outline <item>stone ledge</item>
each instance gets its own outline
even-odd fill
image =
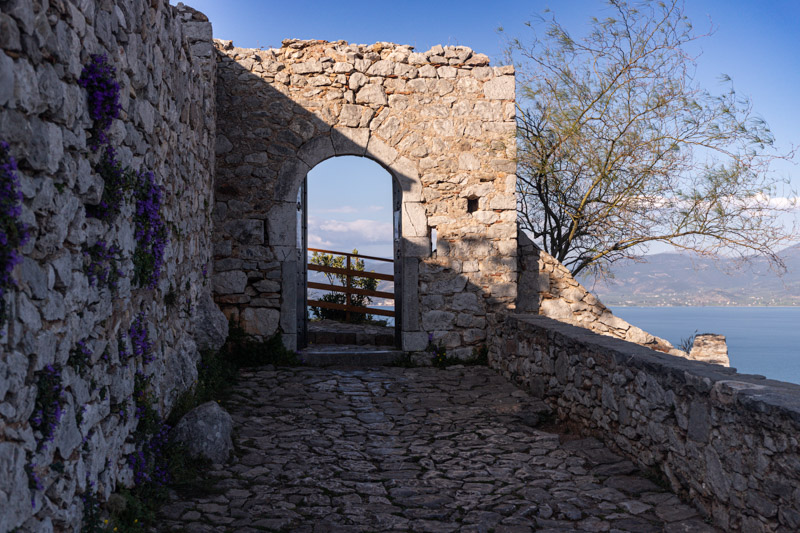
[[[755,410],[759,413],[771,413],[785,415],[800,424],[800,385],[765,378],[764,376],[738,373],[736,369],[699,361],[690,360],[656,351],[628,341],[601,335],[580,327],[571,325],[539,315],[525,315],[510,315],[506,320],[510,320],[555,332],[575,342],[593,347],[608,354],[616,365],[667,375],[697,389],[697,391],[707,393],[712,390],[727,389],[719,391],[724,393],[728,391],[742,407]],[[711,384],[706,384],[703,380],[710,380]]]

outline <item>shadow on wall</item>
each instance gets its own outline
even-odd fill
[[[215,298],[229,319],[238,320],[248,332],[265,337],[281,330],[287,347],[296,347],[299,318],[304,315],[302,269],[306,259],[298,234],[300,219],[298,191],[310,168],[331,157],[345,155],[368,157],[387,169],[400,191],[400,220],[395,221],[401,236],[400,258],[396,256],[402,349],[412,351],[425,350],[431,332],[458,356],[467,356],[486,339],[488,313],[508,308],[516,295],[516,239],[484,228],[485,219],[497,218],[491,196],[495,191],[492,182],[485,183],[481,197],[474,186],[449,185],[450,193],[425,194],[417,165],[408,154],[425,146],[435,134],[409,133],[398,142],[404,124],[390,113],[383,90],[363,99],[359,90],[355,103],[346,103],[344,92],[331,90],[335,96],[345,98],[341,104],[332,105],[317,93],[330,84],[333,76],[316,76],[307,80],[292,73],[292,85],[268,82],[289,76],[284,65],[264,58],[267,69],[256,75],[253,56],[272,52],[244,50],[245,57],[225,42],[217,42],[218,49],[216,206],[214,210]],[[439,226],[437,253],[432,257],[429,222],[432,213],[474,225],[474,230]],[[513,243],[500,253],[498,241],[505,239]],[[287,94],[298,85],[302,90]]]

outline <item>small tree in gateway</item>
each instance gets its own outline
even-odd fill
[[[531,27],[545,29],[528,43],[516,39],[509,42],[508,55],[517,65],[519,89],[518,137],[519,217],[522,228],[533,235],[536,242],[576,274],[587,270],[602,274],[603,268],[618,258],[639,258],[650,243],[659,242],[703,254],[729,253],[743,257],[762,254],[782,266],[775,251],[798,236],[794,228],[788,229],[778,217],[795,207],[794,192],[785,193],[789,183],[768,173],[771,161],[792,157],[777,153],[769,126],[754,113],[750,101],[736,93],[727,77],[727,92],[717,97],[698,86],[694,78],[694,59],[686,49],[698,38],[683,11],[681,1],[627,3],[622,0],[610,0],[607,19],[593,19],[587,37],[577,40],[552,16]]]

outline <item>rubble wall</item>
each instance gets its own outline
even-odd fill
[[[337,42],[289,40],[279,49],[258,50],[237,48],[229,41],[218,41],[218,124],[214,253],[216,302],[250,333],[267,336],[280,330],[288,347],[296,345],[298,292],[306,290],[297,278],[298,262],[307,260],[298,246],[298,190],[308,171],[324,159],[339,155],[365,156],[379,163],[390,173],[401,191],[402,215],[398,223],[401,240],[401,308],[402,348],[409,351],[424,350],[430,333],[456,356],[467,355],[487,338],[487,314],[513,306],[516,294],[517,268],[515,177],[515,80],[512,66],[491,67],[488,58],[465,47],[436,47],[419,54],[409,47],[385,42],[367,46]],[[436,253],[432,252],[431,232],[437,230]]]
[[[636,343],[658,351],[688,358],[686,353],[673,347],[669,341],[652,335],[616,316],[596,297],[577,281],[566,267],[552,256],[534,244],[521,230],[519,240],[519,281],[518,296],[516,308],[518,312],[539,314],[550,318],[585,328],[596,333]]]
[[[94,490],[103,501],[113,489],[133,482],[126,457],[136,448],[130,437],[137,425],[134,384],[137,372],[150,383],[146,388],[162,416],[196,377],[198,351],[193,335],[196,310],[211,286],[204,277],[210,265],[215,123],[215,62],[212,57],[211,26],[205,17],[191,9],[171,7],[167,0],[2,0],[0,12],[0,139],[9,142],[9,154],[17,160],[23,203],[20,220],[29,227],[29,242],[21,248],[22,261],[11,274],[18,287],[5,293],[8,316],[0,337],[0,531],[73,531],[79,526],[82,510],[80,494]],[[104,55],[116,71],[122,110],[108,131],[108,145],[115,150],[117,161],[137,173],[151,171],[163,193],[160,213],[168,237],[161,277],[143,286],[132,283],[133,255],[138,241],[135,232],[135,199],[128,196],[119,215],[103,220],[86,215],[100,204],[106,184],[96,171],[103,149],[93,150],[92,124],[86,90],[77,83],[93,54]],[[44,398],[42,376],[49,372],[63,389],[51,441],[36,426],[37,398]],[[93,261],[86,250],[101,241],[120,250],[114,269],[123,274],[114,290],[90,273]],[[136,329],[151,347],[134,346],[131,331]]]
[[[677,493],[692,501],[717,526],[726,531],[796,531],[800,526],[800,508],[796,488],[800,484],[799,457],[796,436],[800,428],[800,386],[737,373],[734,369],[668,355],[537,315],[509,315],[502,318],[493,336],[489,353],[490,364],[552,406],[560,420],[573,424],[582,433],[596,436],[637,463],[643,469],[652,469],[664,478]]]

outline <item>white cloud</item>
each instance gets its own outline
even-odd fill
[[[334,243],[331,241],[323,239],[321,236],[314,233],[309,232],[307,237],[308,241],[308,246],[313,248],[324,247],[328,247],[333,245]]]
[[[359,211],[353,206],[341,206],[339,207],[333,208],[315,209],[314,211],[317,213],[327,213],[346,214],[355,213]]]
[[[334,207],[330,208],[314,209],[313,212],[316,213],[348,214],[358,213],[365,211],[376,212],[385,210],[386,206],[378,205],[371,205],[364,208],[357,208],[353,206],[346,205],[344,206]]]
[[[756,201],[760,204],[768,203],[770,207],[777,209],[796,209],[800,208],[800,197],[768,197],[764,195],[756,195]]]
[[[361,219],[353,221],[326,220],[318,224],[314,224],[314,230],[322,234],[331,233],[337,234],[336,240],[343,240],[344,237],[348,237],[356,244],[360,241],[364,241],[373,243],[380,242],[391,241],[393,237],[393,228],[391,223],[381,222],[373,220]],[[309,221],[310,226],[313,222]]]

